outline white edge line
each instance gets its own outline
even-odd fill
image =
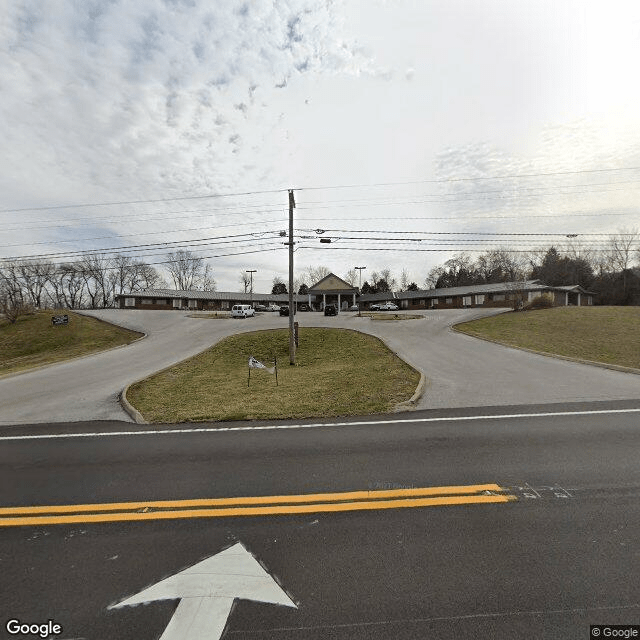
[[[324,423],[281,425],[268,425],[233,427],[201,428],[100,432],[51,434],[11,436],[0,436],[0,441],[54,439],[114,437],[121,436],[162,435],[192,433],[222,433],[244,431],[282,430],[319,428],[328,427],[344,427],[355,426],[418,423],[509,419],[544,417],[571,416],[612,414],[631,413],[640,413],[640,408],[632,408],[630,409],[619,409],[567,412],[556,412],[512,414],[449,417],[427,418],[399,419],[334,423]]]

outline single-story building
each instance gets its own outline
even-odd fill
[[[116,305],[120,308],[140,309],[181,310],[230,310],[235,304],[249,304],[253,306],[260,304],[266,305],[275,304],[280,306],[288,304],[288,294],[271,294],[232,292],[204,291],[193,290],[185,291],[165,289],[157,289],[134,293],[116,295]],[[306,296],[295,296],[296,302],[306,301]]]
[[[346,310],[350,305],[359,304],[364,311],[375,303],[394,302],[401,309],[415,310],[478,307],[511,307],[515,297],[527,302],[542,294],[552,295],[557,306],[571,305],[582,306],[592,305],[594,294],[578,285],[570,286],[550,286],[542,284],[539,280],[533,280],[414,291],[360,294],[358,289],[331,273],[309,288],[308,294],[294,294],[294,301],[298,309],[305,304],[311,310],[322,311],[327,304],[334,304],[341,310]],[[289,294],[275,294],[205,291],[181,291],[166,289],[156,289],[115,296],[118,308],[130,309],[230,310],[236,304],[288,305]]]
[[[531,302],[535,297],[545,294],[553,296],[554,303],[559,306],[575,305],[580,306],[592,305],[595,293],[586,290],[579,285],[567,286],[552,286],[546,285],[537,280],[528,280],[490,284],[485,284],[425,290],[400,292],[396,293],[394,302],[402,309],[431,309],[481,307],[508,307],[512,305],[514,299],[518,298],[525,302]],[[363,300],[368,296],[362,295]]]

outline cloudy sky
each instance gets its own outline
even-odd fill
[[[181,243],[209,258],[220,290],[239,290],[239,272],[255,268],[255,291],[270,290],[273,276],[287,276],[287,253],[278,232],[287,228],[287,189],[295,188],[296,270],[323,264],[340,276],[356,265],[367,266],[366,274],[389,266],[397,275],[404,267],[416,282],[457,251],[507,244],[522,249],[559,240],[551,236],[480,236],[471,233],[605,234],[640,225],[640,85],[636,68],[640,57],[640,2],[601,0],[246,0],[13,0],[0,3],[0,257],[51,255],[54,260],[73,259],[73,251],[121,248],[121,252],[160,264],[172,243]],[[602,244],[602,238],[584,235],[583,241]],[[321,234],[332,244],[318,243]]]

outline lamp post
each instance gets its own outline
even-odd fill
[[[257,272],[257,270],[246,270],[247,273],[250,273],[250,297],[251,305],[253,308],[253,273]]]
[[[355,269],[359,271],[359,277],[360,275],[359,282],[359,292],[361,296],[361,289],[362,283],[361,278],[362,274],[362,270],[366,269],[366,265],[361,267],[355,267]],[[358,316],[361,317],[360,298],[358,301]]]

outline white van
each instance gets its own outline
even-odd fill
[[[245,318],[251,316],[255,316],[255,310],[249,305],[233,305],[231,314],[232,318]]]

